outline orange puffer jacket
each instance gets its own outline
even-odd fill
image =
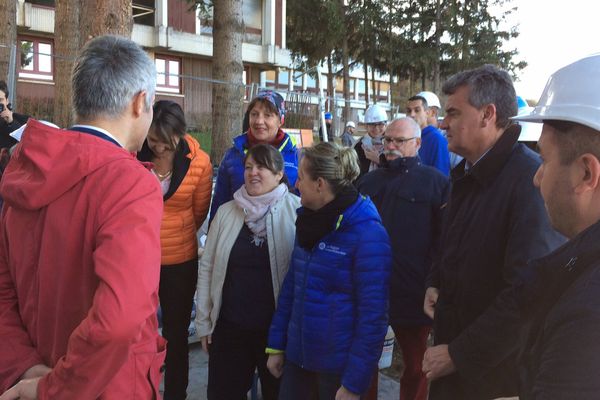
[[[210,203],[212,187],[212,167],[209,157],[200,147],[199,143],[190,135],[186,135],[184,138],[189,148],[189,153],[184,155],[179,152],[175,155],[185,159],[174,160],[174,164],[172,180],[176,180],[184,173],[183,179],[173,194],[169,196],[170,189],[165,197],[164,210],[161,227],[161,265],[179,264],[196,258],[198,249],[196,234],[207,215]],[[186,173],[185,170],[189,162]]]

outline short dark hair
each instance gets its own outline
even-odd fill
[[[560,150],[560,160],[563,165],[569,165],[581,155],[588,153],[593,155],[600,160],[600,132],[592,128],[575,122],[556,120],[545,120],[544,123],[550,125],[554,130],[554,138]]]
[[[493,65],[487,64],[477,68],[457,73],[449,78],[444,84],[442,88],[443,93],[447,95],[452,95],[461,87],[467,86],[469,89],[469,101],[470,105],[478,109],[488,104],[494,104],[496,108],[496,113],[497,117],[496,124],[497,128],[505,128],[511,123],[510,117],[515,116],[518,110],[517,103],[516,94],[512,80],[509,74],[505,71]]]
[[[274,147],[268,144],[256,144],[248,149],[244,159],[244,165],[250,156],[251,156],[255,163],[262,167],[266,168],[274,174],[281,172],[283,172],[283,176],[280,182],[289,186],[289,181],[284,170],[284,159],[280,152]]]
[[[175,150],[175,140],[178,136],[180,138],[184,136],[186,132],[186,123],[184,113],[180,105],[173,101],[167,100],[160,100],[155,103],[153,107],[153,118],[150,128],[158,137],[163,142],[171,144],[171,150]]]
[[[4,80],[0,80],[0,91],[4,92],[6,99],[8,99],[9,95],[8,87],[6,82]]]
[[[429,108],[427,101],[424,97],[416,95],[409,98],[408,101],[415,101],[419,100],[421,101],[424,108],[427,109]]]

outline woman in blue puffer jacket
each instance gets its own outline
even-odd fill
[[[249,129],[241,135],[234,138],[232,147],[228,149],[224,155],[219,167],[210,212],[210,222],[215,215],[219,206],[233,199],[233,194],[244,184],[244,161],[247,150],[257,144],[269,144],[278,149],[284,159],[284,171],[291,186],[296,182],[298,161],[297,154],[297,149],[290,136],[281,129],[284,122],[285,112],[285,101],[279,93],[271,90],[261,90],[249,104],[246,113],[249,118]]]
[[[358,399],[367,389],[377,366],[387,328],[388,279],[391,266],[391,250],[388,237],[375,207],[370,200],[359,195],[351,182],[360,174],[355,150],[328,143],[321,143],[303,150],[296,186],[300,193],[303,207],[299,209],[296,224],[296,240],[289,271],[283,283],[276,312],[273,317],[268,340],[268,368],[276,377],[283,374],[280,391],[280,399],[306,399],[318,395],[318,399]]]

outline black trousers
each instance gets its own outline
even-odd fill
[[[188,332],[194,295],[196,289],[198,273],[198,260],[194,259],[180,264],[161,266],[159,293],[163,326],[162,335],[167,341],[166,365],[164,385],[164,400],[185,400],[187,395],[189,362],[188,355]]]
[[[304,369],[294,363],[285,361],[283,373],[281,380],[279,400],[334,400],[337,392],[341,386],[341,375],[331,373],[315,372]],[[359,397],[362,400],[367,400],[372,394],[368,391]],[[377,370],[374,375],[373,379],[378,379]]]
[[[267,370],[266,363],[268,357],[265,353],[268,331],[260,332],[245,330],[224,321],[219,320],[212,335],[212,344],[209,349],[209,361],[207,394],[208,400],[246,400],[248,392],[252,386],[255,370],[258,370],[261,386],[263,400],[276,400],[279,392],[279,381]]]
[[[341,385],[341,376],[337,374],[313,372],[302,368],[294,363],[285,361],[280,390],[279,400],[334,400],[337,392]]]

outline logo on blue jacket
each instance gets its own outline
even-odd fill
[[[337,246],[329,245],[324,242],[320,242],[318,246],[320,250],[340,255],[344,255],[344,257],[347,253],[343,251]]]

